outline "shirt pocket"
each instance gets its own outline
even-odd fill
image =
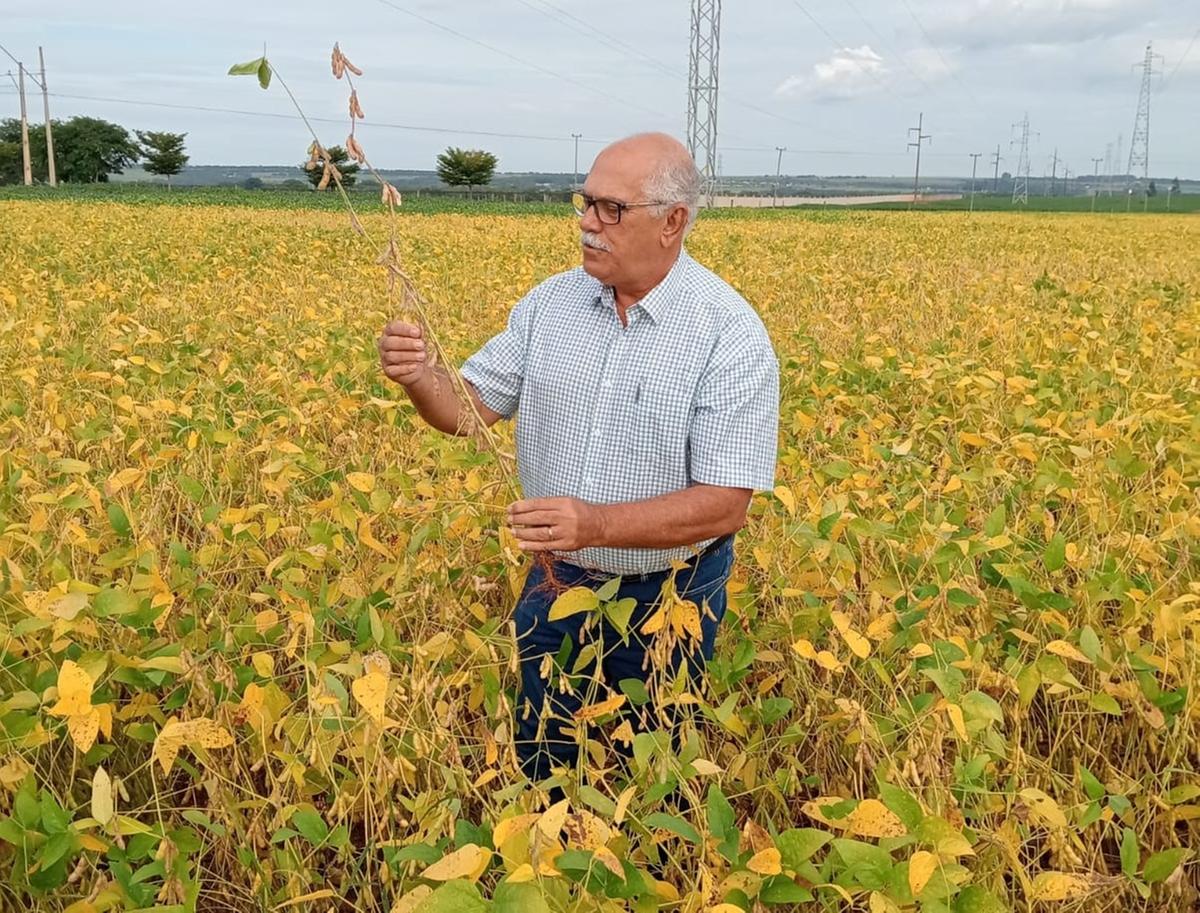
[[[657,465],[664,459],[665,441],[660,402],[644,378],[634,377],[631,383],[627,401],[627,453],[640,461]]]

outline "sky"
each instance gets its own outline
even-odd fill
[[[331,77],[328,60],[334,40],[365,74],[357,83],[366,118],[356,134],[376,166],[428,169],[447,144],[497,153],[502,171],[573,171],[576,143],[581,173],[607,141],[641,130],[686,131],[690,0],[362,0],[358,3],[127,0],[115,8],[76,0],[57,1],[50,17],[31,4],[0,0],[0,46],[35,67],[38,45],[44,46],[52,116],[96,115],[132,128],[185,132],[192,164],[281,164],[301,161],[311,137],[279,84],[264,92],[252,78],[226,76],[229,65],[267,53],[327,146],[346,139],[346,84]],[[1015,124],[1030,116],[1032,176],[1049,173],[1053,154],[1074,174],[1103,171],[1122,137],[1120,173],[1126,168],[1147,41],[1158,55],[1151,99],[1151,175],[1200,177],[1200,3],[1187,0],[725,0],[721,24],[718,132],[722,173],[774,174],[780,145],[784,174],[912,174],[914,159],[907,132],[923,114],[922,173],[969,176],[975,151],[980,175],[992,174],[991,158],[999,146],[1001,171],[1016,169]],[[18,98],[10,82],[0,86],[0,117],[18,115]],[[30,94],[30,120],[41,120],[41,98]]]

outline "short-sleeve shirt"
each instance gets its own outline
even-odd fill
[[[760,490],[773,488],[777,448],[779,400],[778,362],[765,327],[753,308],[730,285],[682,251],[663,281],[627,310],[628,326],[620,324],[613,291],[579,267],[550,277],[531,290],[513,307],[506,328],[465,361],[461,372],[488,407],[506,418],[516,414],[515,436],[519,477],[525,498],[571,497],[598,504],[641,501],[681,490],[695,483]],[[613,574],[647,573],[664,570],[713,541],[707,538],[692,545],[666,549],[589,547],[556,555],[563,560]]]

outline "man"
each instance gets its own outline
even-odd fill
[[[601,684],[615,694],[625,678],[646,681],[654,666],[696,678],[712,655],[715,632],[724,612],[734,533],[743,526],[752,491],[773,488],[778,418],[778,364],[763,323],[739,294],[682,250],[697,211],[701,180],[685,147],[665,134],[641,134],[613,143],[599,154],[575,203],[581,227],[582,267],[548,278],[515,304],[506,327],[463,364],[461,374],[476,409],[487,425],[516,414],[517,462],[525,499],[510,506],[508,519],[522,550],[552,553],[549,581],[544,561],[532,568],[515,611],[521,671],[515,743],[525,771],[534,781],[547,777],[554,763],[571,763],[580,749],[573,732],[581,707],[599,698],[580,683]],[[419,327],[393,321],[378,341],[384,374],[403,385],[422,418],[441,431],[458,434],[468,422],[445,367],[429,368]],[[614,626],[611,616],[580,613],[550,621],[550,607],[565,587],[599,588],[616,574],[622,578],[612,600],[636,599],[628,624]],[[683,612],[672,625],[654,613],[673,596]],[[594,645],[576,670],[583,643]]]

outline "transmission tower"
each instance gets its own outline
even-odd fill
[[[1029,126],[1029,117],[1027,111],[1022,122],[1013,125],[1014,129],[1020,128],[1020,147],[1017,165],[1014,174],[1012,203],[1028,204],[1028,186],[1031,165],[1029,151],[1029,142],[1031,134]],[[1009,145],[1015,145],[1018,140],[1014,139]]]
[[[1140,65],[1142,69],[1142,77],[1134,128],[1129,153],[1127,169],[1129,174],[1136,177],[1139,167],[1143,178],[1149,177],[1150,114],[1150,101],[1152,78],[1155,73],[1155,60],[1162,61],[1163,57],[1152,52],[1152,43],[1147,43],[1144,60]]]
[[[687,145],[702,178],[706,203],[711,206],[718,166],[717,151],[718,71],[721,0],[692,0],[689,66],[689,87],[687,117]]]

